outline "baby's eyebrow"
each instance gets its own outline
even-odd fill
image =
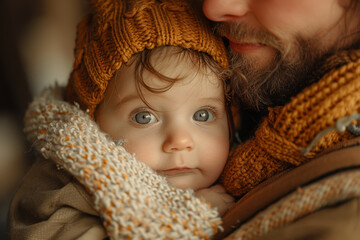
[[[205,98],[201,98],[200,100],[206,102],[213,102],[221,104],[224,104],[225,103],[224,98],[214,97],[203,97]]]
[[[116,105],[117,107],[129,102],[134,101],[140,101],[138,100],[142,101],[140,97],[138,95],[134,94],[129,94],[131,95],[128,95],[124,97],[118,96],[119,101],[118,101]]]

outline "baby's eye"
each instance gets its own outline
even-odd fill
[[[135,114],[132,118],[132,120],[139,124],[148,124],[153,123],[158,121],[156,117],[150,112],[146,111],[142,111],[144,112],[139,112]]]
[[[201,109],[201,110],[196,111],[193,116],[193,118],[195,121],[206,122],[213,120],[214,116],[213,115],[209,110],[205,109]]]

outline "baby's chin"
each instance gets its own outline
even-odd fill
[[[195,179],[180,177],[167,177],[167,180],[170,185],[170,186],[182,189],[191,189],[196,191],[202,188],[208,187],[207,185],[205,186],[200,182],[195,180]]]

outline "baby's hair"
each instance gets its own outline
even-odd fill
[[[183,78],[183,76],[169,77],[159,72],[151,63],[151,58],[156,52],[164,50],[164,48],[169,47],[169,46],[162,46],[150,50],[146,49],[139,53],[135,54],[133,58],[126,65],[128,66],[135,63],[135,79],[136,87],[140,97],[145,104],[150,108],[151,108],[144,97],[142,91],[142,87],[149,91],[153,93],[162,93],[168,91],[177,81],[181,81]],[[224,74],[225,72],[223,68],[217,64],[217,63],[211,56],[206,53],[197,51],[190,49],[179,47],[171,46],[173,48],[177,50],[170,53],[175,54],[183,58],[189,57],[192,62],[197,68],[198,72],[203,70],[207,67],[214,73],[218,76],[219,80],[219,84],[223,84],[225,98],[228,102],[229,98],[227,83],[227,78]],[[145,71],[149,72],[161,80],[168,84],[163,87],[155,88],[148,85],[143,77]]]

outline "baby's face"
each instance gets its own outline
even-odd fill
[[[145,163],[160,174],[164,175],[172,186],[183,188],[190,188],[195,190],[209,186],[216,181],[222,171],[228,156],[229,146],[229,134],[223,87],[216,75],[208,69],[198,71],[191,60],[187,57],[181,59],[177,56],[167,53],[160,56],[156,55],[152,59],[152,63],[159,72],[170,77],[185,77],[173,85],[167,92],[154,94],[142,88],[143,95],[148,103],[153,109],[149,108],[141,99],[136,89],[134,74],[134,64],[122,67],[118,72],[115,79],[110,82],[105,94],[105,98],[96,111],[95,116],[100,128],[115,139],[125,139],[124,147],[131,153],[135,153],[136,158]],[[156,88],[164,86],[164,82],[146,71],[143,78],[147,84]]]

